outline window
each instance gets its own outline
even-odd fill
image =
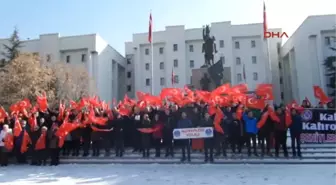
[[[178,46],[179,45],[175,44],[173,46],[173,51],[178,51]]]
[[[131,78],[131,72],[129,72],[131,71],[127,72],[127,78]]]
[[[46,61],[49,62],[51,61],[51,56],[48,54],[46,57]]]
[[[238,41],[236,41],[235,44],[235,48],[238,49],[240,48],[240,45]]]
[[[283,85],[283,78],[281,76],[279,80],[281,85],[282,83]]]
[[[178,75],[175,75],[174,78],[174,83],[179,83],[179,79]]]
[[[84,62],[86,61],[86,54],[82,54],[81,57],[81,61]]]
[[[220,48],[224,48],[224,40],[220,40],[219,44],[220,46]]]
[[[178,67],[178,60],[176,58],[174,61],[174,67]]]
[[[284,97],[284,92],[281,92],[281,98],[283,101]]]
[[[160,68],[161,70],[164,69],[164,62],[160,62]]]
[[[256,80],[254,81],[258,80],[258,73],[254,72],[253,75],[253,80]]]
[[[127,60],[127,64],[131,64],[131,59],[128,58]]]
[[[279,69],[282,69],[282,65],[281,62],[278,62],[278,65]]]
[[[150,79],[148,77],[146,80],[146,86],[150,86]]]
[[[194,60],[190,60],[190,68],[194,68]]]
[[[252,40],[251,43],[251,48],[255,48],[256,46],[255,40]]]
[[[67,55],[66,58],[66,63],[70,63],[70,55]]]
[[[165,78],[161,77],[160,80],[160,85],[163,86],[165,85]]]
[[[225,57],[223,56],[221,56],[220,59],[222,62],[222,64],[225,64]]]
[[[145,50],[145,55],[149,55],[149,49],[147,47]]]
[[[252,64],[257,64],[257,57],[256,56],[252,56]]]
[[[127,85],[127,91],[130,92],[131,92],[131,85]]]
[[[163,54],[164,50],[164,48],[162,47],[159,48],[159,53],[162,54]]]
[[[145,65],[145,69],[148,70],[149,70],[150,66],[149,68],[149,63],[146,63]]]
[[[241,64],[241,60],[240,57],[236,57],[236,65],[240,65]]]
[[[329,46],[331,43],[330,41],[330,37],[325,37],[325,45]]]
[[[242,74],[238,73],[237,76],[237,81],[240,82],[242,81]]]
[[[193,45],[189,45],[189,52],[193,52],[194,50],[194,49]]]

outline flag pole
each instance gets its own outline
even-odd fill
[[[153,25],[152,14],[152,10],[150,10],[151,22],[151,31],[150,29],[151,33],[151,80],[152,78],[151,83],[151,94],[154,95],[154,54],[153,50],[154,52],[153,47]]]

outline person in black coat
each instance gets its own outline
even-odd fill
[[[166,108],[165,113],[163,116],[164,127],[163,130],[163,142],[165,146],[166,150],[165,155],[165,157],[168,157],[170,155],[172,158],[174,155],[174,150],[173,133],[173,129],[177,126],[175,126],[177,121],[174,116],[172,116],[169,109],[167,109]]]
[[[236,113],[234,113],[232,114],[233,118],[232,123],[230,126],[230,139],[229,139],[231,143],[231,148],[233,153],[236,153],[236,148],[238,149],[238,153],[240,154],[244,138],[243,124],[242,123],[239,119],[237,119]]]
[[[121,157],[123,156],[124,148],[124,142],[123,125],[124,127],[123,121],[123,117],[121,115],[117,115],[117,119],[113,120],[113,131],[115,146],[116,157]]]
[[[261,152],[262,150],[261,156],[263,157],[265,154],[265,141],[266,143],[266,152],[268,156],[272,156],[271,152],[270,152],[272,141],[272,133],[274,129],[274,122],[269,115],[264,125],[259,129],[258,134],[258,139],[260,144],[261,142]],[[268,106],[266,106],[263,111],[262,114],[268,111]]]
[[[291,111],[292,117],[292,123],[290,127],[291,143],[292,150],[293,154],[293,157],[296,157],[297,154],[300,158],[302,157],[301,152],[300,141],[300,135],[302,131],[302,119],[300,113],[299,115],[296,109],[292,109]],[[296,148],[295,146],[295,142],[297,146]]]
[[[31,152],[32,150],[32,156],[31,165],[37,165],[38,163],[38,157],[39,153],[34,150],[37,140],[38,140],[41,133],[39,126],[36,125],[30,133],[29,131],[29,135],[32,143],[31,146],[32,144],[31,150],[32,148]]]
[[[210,138],[205,138],[204,141],[204,151],[205,157],[204,161],[207,163],[210,157],[210,162],[214,162],[213,154],[214,142],[214,138],[212,137]],[[203,120],[201,122],[201,127],[213,127],[213,121],[210,117],[209,113],[205,113],[204,116]]]
[[[142,127],[143,119],[143,115],[140,111],[139,108],[135,107],[134,108],[134,114],[131,116],[132,124],[131,130],[133,131],[131,135],[132,135],[133,140],[132,145],[133,143],[133,152],[141,152],[143,148],[142,145],[141,138],[141,131],[140,133],[137,129]]]
[[[144,158],[146,157],[148,158],[150,154],[149,153],[150,149],[151,137],[151,133],[142,133],[141,135],[141,139],[143,152],[143,156]],[[144,114],[142,122],[141,128],[150,128],[152,127],[151,122],[150,118],[149,120],[149,116],[148,114]]]

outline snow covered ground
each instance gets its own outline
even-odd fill
[[[214,165],[209,164],[199,165],[190,165],[186,164],[180,165],[161,165],[157,164],[147,165],[106,165],[102,164],[98,165],[76,165],[61,165],[56,167],[14,166],[13,165],[5,168],[0,168],[0,185],[31,185],[35,184],[44,185],[121,185],[214,185],[319,185],[334,185],[336,182],[336,169],[334,165]]]

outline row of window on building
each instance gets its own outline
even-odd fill
[[[86,62],[86,54],[81,54],[81,62]],[[66,63],[71,63],[71,57],[72,56],[68,55],[66,57]],[[48,59],[47,57],[47,60],[49,63]]]
[[[243,81],[243,75],[240,73],[238,73],[237,76],[237,80],[238,82],[242,82]],[[253,74],[253,80],[256,81],[258,80],[258,74],[259,73],[255,72]],[[246,77],[247,76],[244,77],[245,79]]]
[[[336,42],[336,38],[334,37],[325,37],[325,45],[328,46],[333,45],[330,43],[335,42]]]
[[[190,60],[189,62],[189,66],[190,68],[194,68],[195,67],[195,63],[194,60]],[[252,64],[257,64],[257,58],[256,56],[252,56],[251,58],[252,60]],[[173,64],[174,67],[177,68],[179,64],[178,60],[176,59],[174,59]],[[241,59],[240,57],[236,57],[236,65],[241,65]],[[159,66],[162,71],[165,67],[164,62],[160,62]],[[145,65],[145,69],[148,70],[150,70],[150,63],[146,63]],[[222,60],[222,63],[225,64],[225,58],[226,57],[222,56],[221,55],[220,60]]]
[[[243,80],[243,75],[240,73],[238,73],[237,76],[237,80],[238,82],[242,82]],[[166,81],[164,77],[161,77],[160,80],[160,84],[161,86],[165,86],[166,85]],[[150,78],[146,78],[145,82],[146,86],[150,86],[151,84],[151,80]],[[253,80],[256,81],[258,80],[258,74],[259,73],[255,72],[253,74]],[[177,84],[179,83],[179,77],[180,76],[176,75],[174,77],[174,83]],[[128,78],[132,77],[131,76],[131,72],[128,72],[127,75]],[[130,90],[127,91],[131,91],[131,89],[131,88],[126,88]]]
[[[220,40],[219,43],[219,48],[224,48],[224,40]],[[255,40],[251,40],[251,48],[255,48],[256,47],[256,43]],[[235,49],[240,49],[240,45],[239,41],[235,41]],[[173,52],[178,51],[178,44],[173,44]],[[189,52],[194,52],[194,45],[189,45]],[[164,53],[164,49],[165,48],[161,47],[159,49],[159,54],[163,54]],[[150,53],[148,48],[146,48],[145,51],[145,55],[149,55]]]

